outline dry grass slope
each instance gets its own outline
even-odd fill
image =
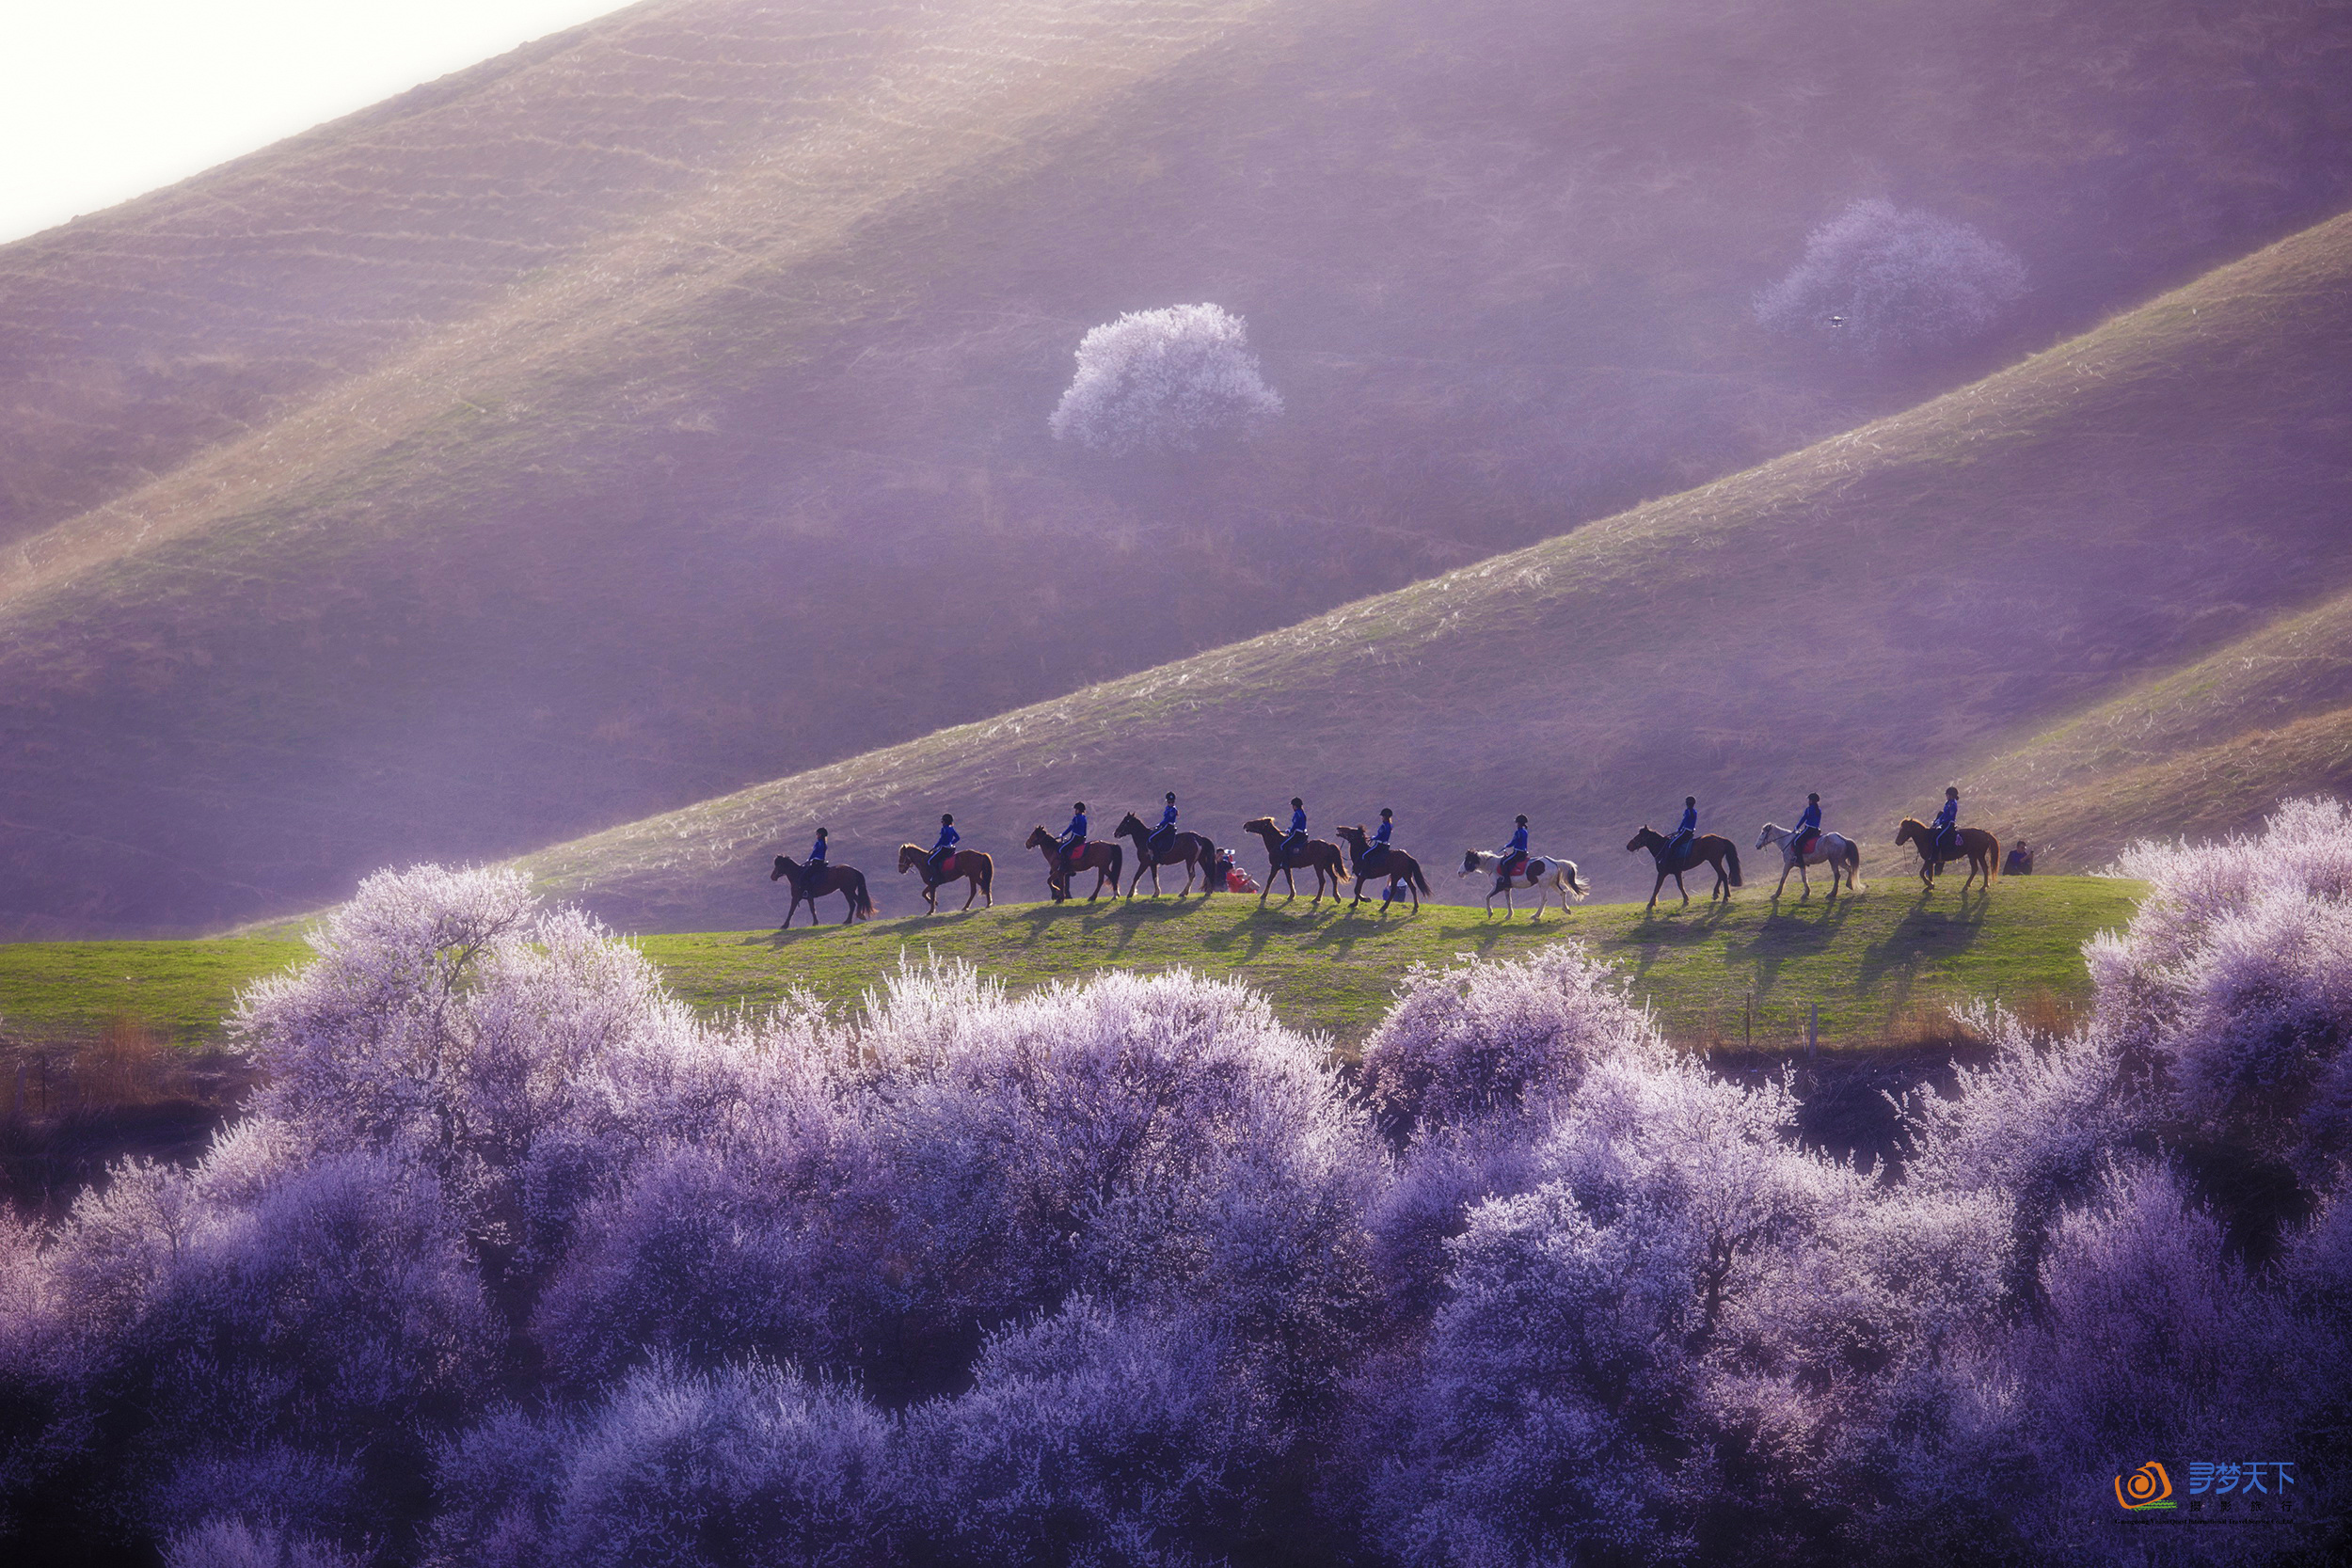
[[[1421,0],[1006,0],[946,8],[901,0],[664,0],[628,10],[164,193],[0,252],[0,441],[10,453],[0,594],[0,931],[185,930],[317,903],[385,861],[497,855],[869,752],[1240,639],[1731,473],[1941,391],[2352,201],[2352,8],[2266,0],[2218,16],[2192,0],[2089,10],[2033,0],[1438,6]],[[2028,260],[2035,292],[2001,333],[1956,356],[1867,366],[1756,328],[1749,300],[1846,201],[1884,195],[1985,225]],[[1265,442],[1195,467],[1094,464],[1053,446],[1041,428],[1081,331],[1121,309],[1208,296],[1246,314],[1290,413]]]

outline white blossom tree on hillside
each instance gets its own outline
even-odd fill
[[[1974,340],[1991,329],[2026,291],[2026,270],[2018,256],[1974,226],[1878,199],[1856,201],[1808,235],[1804,257],[1787,276],[1758,293],[1753,304],[1757,323],[1775,332],[1825,335],[1849,351],[1867,356],[1944,347]]]
[[[1201,303],[1127,313],[1085,334],[1076,351],[1076,373],[1047,422],[1054,436],[1118,454],[1145,451],[1194,451],[1213,436],[1248,436],[1282,412],[1282,400],[1263,378],[1259,361],[1248,347],[1246,322],[1215,304]]]

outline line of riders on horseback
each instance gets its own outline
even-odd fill
[[[1072,878],[1089,869],[1098,874],[1089,903],[1106,890],[1118,897],[1130,841],[1136,864],[1124,896],[1132,898],[1148,870],[1159,896],[1161,868],[1184,867],[1184,897],[1200,879],[1204,895],[1219,885],[1244,888],[1231,855],[1203,835],[1178,830],[1177,796],[1169,791],[1156,826],[1126,812],[1108,841],[1092,839],[1083,800],[1059,835],[1038,825],[1024,843],[1046,860],[1048,895],[1057,903],[1072,897]],[[1355,904],[1362,904],[1366,881],[1385,878],[1382,905],[1407,900],[1415,911],[1429,885],[1416,858],[1391,844],[1394,812],[1382,807],[1376,827],[1337,827],[1342,845],[1311,837],[1304,800],[1294,797],[1287,830],[1266,816],[1242,824],[1263,843],[1270,863],[1262,905],[1279,875],[1294,898],[1297,871],[1314,876],[1311,907],[1353,877]],[[1465,850],[1460,876],[1492,879],[1485,908],[1502,896],[1509,918],[1516,890],[1534,893],[1535,920],[1554,898],[1563,911],[1590,893],[1572,861],[1530,851],[1528,816],[1519,814],[1508,841],[1497,850]],[[1670,877],[1688,906],[1683,875],[1705,864],[1716,873],[1709,902],[1743,885],[1737,845],[1725,837],[1699,832],[1696,797],[1686,797],[1679,823],[1670,834],[1645,825],[1625,847],[1652,853],[1657,872],[1648,910]],[[1859,845],[1823,828],[1820,796],[1815,793],[1791,829],[1767,822],[1753,847],[1779,847],[1785,863],[1772,896],[1778,899],[1792,870],[1810,899],[1810,867],[1830,867],[1830,894],[1858,892]],[[1981,875],[1988,887],[1997,870],[1998,840],[1988,831],[1959,826],[1960,793],[1950,786],[1932,823],[1904,818],[1894,843],[1916,847],[1924,885],[1963,856],[1970,863],[1963,893]],[[933,846],[900,845],[898,871],[919,870],[927,912],[936,912],[940,887],[959,879],[969,883],[964,910],[977,898],[993,907],[993,857],[962,847],[952,814],[944,814]],[[843,924],[873,914],[871,895],[861,871],[829,862],[829,831],[820,827],[805,861],[776,855],[771,879],[789,879],[792,897],[785,927],[805,901],[815,923],[817,898],[839,893],[850,906]]]

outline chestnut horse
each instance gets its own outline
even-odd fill
[[[1260,895],[1262,905],[1270,892],[1273,875],[1285,876],[1289,897],[1295,897],[1295,870],[1302,865],[1314,871],[1316,881],[1311,908],[1320,901],[1327,875],[1329,880],[1332,897],[1337,900],[1344,875],[1344,861],[1339,847],[1327,841],[1310,839],[1300,851],[1295,862],[1285,861],[1281,847],[1289,835],[1278,828],[1271,817],[1259,817],[1244,823],[1244,830],[1262,838],[1269,855],[1270,868],[1266,885]]]
[[[930,864],[930,851],[913,844],[901,844],[898,856],[899,875],[921,866],[927,912],[936,912],[936,891],[947,882],[964,879],[971,884],[963,910],[968,910],[975,896],[985,896],[985,907],[993,908],[993,859],[983,851],[952,849],[945,862],[944,874],[934,879]]]
[[[789,878],[794,895],[782,928],[788,928],[792,916],[803,900],[811,904],[813,925],[818,924],[816,898],[840,892],[848,901],[849,911],[842,924],[873,916],[874,908],[864,874],[853,867],[827,863],[819,867],[812,886],[803,878],[803,865],[780,854],[775,859],[771,880]]]
[[[1098,871],[1098,880],[1088,900],[1092,903],[1107,883],[1116,895],[1123,868],[1123,847],[1115,841],[1086,840],[1066,867],[1057,838],[1042,826],[1035,827],[1024,846],[1041,849],[1048,866],[1048,892],[1057,904],[1072,896],[1069,875],[1090,868]]]
[[[1391,902],[1399,889],[1411,893],[1412,908],[1418,912],[1420,893],[1431,891],[1416,858],[1391,846],[1381,846],[1385,858],[1375,863],[1369,873],[1363,868],[1372,847],[1364,825],[1336,827],[1335,832],[1346,842],[1350,854],[1350,867],[1354,877],[1354,904],[1363,902],[1363,886],[1368,875],[1388,877]]]
[[[1628,853],[1647,848],[1657,863],[1657,879],[1646,910],[1654,910],[1656,898],[1668,876],[1676,879],[1685,907],[1690,901],[1682,875],[1703,863],[1713,867],[1718,880],[1709,891],[1710,904],[1719,897],[1728,904],[1732,890],[1743,885],[1736,843],[1716,834],[1697,835],[1670,860],[1666,851],[1671,840],[1645,824],[1627,845]]]
[[[1133,812],[1124,814],[1116,830],[1116,836],[1133,840],[1136,846],[1136,868],[1126,895],[1131,899],[1146,870],[1152,874],[1155,898],[1161,893],[1159,868],[1183,863],[1188,876],[1184,889],[1177,895],[1181,898],[1191,892],[1196,867],[1200,874],[1204,897],[1213,890],[1210,873],[1216,862],[1215,846],[1204,836],[1184,831],[1172,833],[1169,849],[1165,858],[1155,855],[1150,846],[1154,832]]]
[[[1971,869],[1961,889],[1964,893],[1981,872],[1987,888],[1997,873],[1999,862],[1999,844],[1994,833],[1972,827],[1958,830],[1959,851],[1966,856]],[[1921,858],[1920,880],[1931,889],[1935,874],[1941,871],[1947,860],[1935,851],[1935,830],[1930,825],[1906,816],[1900,824],[1896,841],[1897,847],[1908,843],[1915,845]]]

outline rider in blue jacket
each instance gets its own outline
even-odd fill
[[[1167,792],[1162,816],[1148,842],[1151,851],[1154,857],[1164,856],[1172,845],[1175,837],[1178,811],[1175,792]]]
[[[1293,811],[1288,835],[1282,845],[1283,859],[1287,862],[1303,850],[1308,841],[1308,820],[1302,799],[1295,797],[1291,801]]]
[[[1935,832],[1934,853],[1939,861],[1956,856],[1959,847],[1959,833],[1957,816],[1960,807],[1960,794],[1956,786],[1947,786],[1945,800],[1932,825]]]
[[[1379,814],[1379,824],[1371,836],[1371,843],[1382,848],[1390,847],[1393,823],[1391,808],[1382,808]]]
[[[1674,860],[1692,840],[1696,834],[1698,816],[1695,796],[1688,796],[1678,827],[1668,842],[1662,853],[1666,863],[1671,864]]]
[[[1086,806],[1082,800],[1073,804],[1073,816],[1057,841],[1058,851],[1066,868],[1072,855],[1087,839],[1089,828]]]
[[[817,831],[814,842],[803,868],[801,892],[803,897],[814,897],[817,879],[826,865],[828,849],[828,829],[820,826]]]
[[[1812,841],[1819,836],[1821,828],[1822,815],[1820,795],[1809,792],[1807,804],[1798,820],[1791,835],[1793,851],[1801,858],[1809,851]]]
[[[1524,814],[1516,816],[1514,832],[1504,847],[1498,851],[1497,888],[1504,886],[1528,856],[1529,836],[1528,818]]]
[[[1359,877],[1372,875],[1384,865],[1391,849],[1391,840],[1393,824],[1393,816],[1391,808],[1381,808],[1377,827],[1371,832],[1363,854],[1358,858],[1357,872]]]
[[[954,827],[952,815],[943,814],[938,838],[928,857],[927,879],[936,882],[940,879],[945,861],[960,839],[960,835]]]

